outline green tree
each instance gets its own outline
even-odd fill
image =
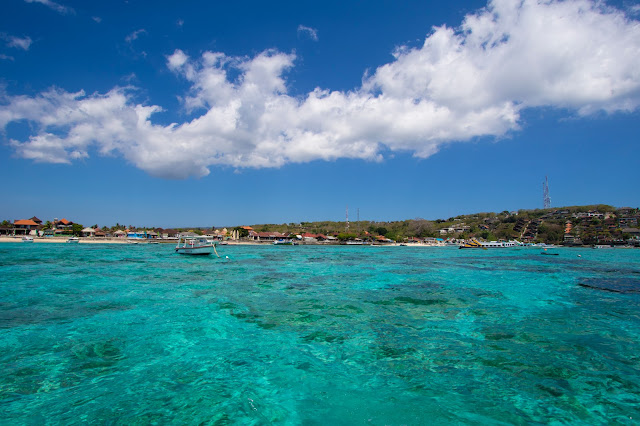
[[[243,238],[248,236],[250,232],[242,227],[238,226],[233,229],[235,231],[237,231],[239,238]]]
[[[386,236],[388,233],[389,232],[387,228],[383,227],[379,227],[374,229],[374,231],[379,235]]]
[[[82,232],[82,229],[84,229],[83,225],[77,223],[73,223],[72,226],[72,231],[73,235],[78,236],[80,236]]]
[[[354,233],[339,233],[337,237],[339,241],[353,240],[357,238],[357,235]]]

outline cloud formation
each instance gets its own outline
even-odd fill
[[[50,0],[25,0],[25,2],[30,3],[39,3],[44,5],[62,14],[73,14],[74,10],[72,8],[65,6],[61,5]]]
[[[427,158],[445,144],[485,136],[500,137],[518,129],[521,110],[533,107],[565,108],[583,116],[602,110],[609,113],[633,111],[640,105],[640,23],[622,12],[588,0],[524,0],[520,2],[493,0],[482,10],[466,16],[460,28],[435,27],[420,47],[397,47],[392,61],[364,77],[362,86],[346,93],[318,88],[301,98],[287,94],[286,72],[294,66],[295,55],[269,50],[250,58],[231,57],[219,52],[206,52],[195,59],[178,49],[167,57],[167,67],[191,86],[183,98],[185,109],[201,114],[190,121],[165,126],[152,123],[152,115],[163,108],[136,104],[128,88],[115,88],[105,94],[68,93],[57,88],[36,96],[4,96],[0,106],[0,126],[26,119],[37,130],[27,141],[9,141],[19,156],[36,161],[66,163],[89,156],[91,147],[103,155],[120,155],[152,175],[168,178],[200,177],[208,174],[211,166],[254,167],[279,167],[285,164],[348,158],[378,161],[386,150],[411,152],[418,157]]]
[[[320,40],[318,39],[317,30],[313,28],[302,25],[299,25],[297,30],[298,34],[298,35],[303,34],[305,34],[310,38],[315,41],[316,41]]]
[[[146,30],[142,29],[141,29],[134,31],[125,37],[125,41],[128,43],[130,43],[137,39],[138,39],[141,34],[146,34]]]
[[[30,45],[32,44],[32,40],[30,37],[26,36],[21,38],[19,37],[12,36],[10,37],[6,37],[7,42],[7,46],[11,47],[18,48],[25,50],[25,51],[29,49]]]

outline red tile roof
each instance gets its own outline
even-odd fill
[[[71,222],[67,220],[64,218],[59,221],[59,222],[63,224],[63,225],[67,225],[71,223]]]
[[[22,225],[27,226],[25,225],[32,226],[37,226],[38,224],[32,220],[28,219],[26,220],[18,220],[14,221],[14,225]]]
[[[285,234],[284,234],[277,232],[260,232],[256,234],[256,235],[261,238],[266,238],[273,237],[280,238],[285,237]]]

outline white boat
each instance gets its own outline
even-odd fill
[[[482,247],[489,248],[505,248],[516,247],[518,244],[514,241],[491,241],[487,242],[481,242]]]
[[[26,236],[22,237],[22,242],[25,243],[33,243],[34,241],[33,237],[31,236]]]
[[[77,237],[72,237],[67,239],[66,243],[79,243],[79,238]]]
[[[180,237],[177,245],[175,249],[176,253],[182,254],[197,255],[210,255],[215,249],[215,243],[211,241],[204,237]]]
[[[289,240],[280,239],[273,242],[273,245],[298,245],[298,243],[293,241]]]
[[[356,240],[350,240],[346,241],[346,245],[366,245],[370,244],[370,243],[358,238],[354,239]]]

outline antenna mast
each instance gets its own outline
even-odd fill
[[[551,208],[551,201],[549,193],[548,178],[548,176],[545,176],[545,182],[543,182],[543,201],[544,209],[548,209]]]
[[[346,229],[347,233],[349,229],[349,225],[348,210],[348,204],[346,207]]]

